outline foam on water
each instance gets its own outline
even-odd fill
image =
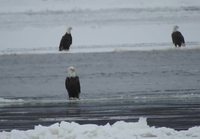
[[[0,103],[21,103],[25,101],[21,99],[10,99],[0,98]]]

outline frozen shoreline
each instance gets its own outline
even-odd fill
[[[189,129],[185,131],[176,131],[172,129],[163,127],[161,128],[157,128],[148,126],[145,118],[140,118],[138,122],[130,123],[128,123],[121,121],[114,123],[113,125],[107,124],[104,126],[99,126],[91,124],[80,125],[74,122],[70,123],[66,122],[56,123],[48,127],[40,126],[36,126],[34,130],[33,130],[22,131],[14,130],[10,132],[0,132],[0,137],[3,139],[13,139],[17,136],[19,138],[25,138],[29,139],[40,138],[53,138],[57,139],[70,138],[78,139],[79,138],[85,139],[92,138],[96,139],[97,138],[102,139],[106,138],[113,139],[129,138],[136,139],[140,138],[141,139],[150,139],[148,138],[163,139],[177,138],[186,139],[198,139],[200,136],[199,132],[200,128],[200,127],[194,127]]]
[[[170,43],[146,43],[130,44],[112,45],[106,45],[102,46],[98,45],[94,46],[71,46],[73,47],[69,50],[71,51],[61,51],[63,52],[58,51],[58,48],[51,47],[41,48],[27,49],[29,48],[11,49],[0,50],[0,56],[7,55],[21,55],[40,54],[70,54],[93,53],[99,53],[122,52],[131,52],[136,51],[140,52],[151,51],[168,51],[181,50],[185,51],[190,50],[199,50],[200,48],[200,43],[196,42],[187,42],[187,46],[185,47],[180,48],[176,48]]]

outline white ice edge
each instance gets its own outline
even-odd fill
[[[85,124],[81,125],[77,123],[73,122],[69,123],[64,121],[46,127],[41,125],[35,126],[35,128],[31,130],[22,131],[18,130],[13,130],[10,132],[0,132],[0,138],[3,139],[13,139],[17,137],[19,138],[28,139],[33,139],[40,138],[45,139],[49,138],[54,139],[88,139],[88,138],[93,139],[123,139],[121,138],[129,139],[127,138],[136,139],[169,139],[173,138],[190,139],[199,139],[200,135],[200,127],[193,127],[187,130],[181,131],[177,131],[173,129],[164,127],[157,128],[155,127],[150,127],[147,123],[147,119],[142,117],[137,121],[139,122],[129,122],[119,121],[111,125],[109,123],[105,125],[101,126],[93,124]]]
[[[0,55],[18,55],[35,54],[56,54],[79,53],[101,53],[112,52],[116,52],[141,51],[161,51],[178,50],[196,50],[200,49],[200,45],[198,43],[197,45],[193,45],[184,47],[176,48],[172,46],[135,46],[128,46],[124,45],[115,47],[113,46],[106,46],[108,45],[101,47],[96,46],[92,47],[87,47],[81,48],[80,46],[73,48],[68,51],[59,51],[55,48],[47,48],[29,49],[22,49],[24,48],[18,49],[14,49],[0,50]]]

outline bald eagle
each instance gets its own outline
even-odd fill
[[[76,69],[72,66],[70,66],[67,70],[67,74],[68,74],[65,81],[65,86],[68,93],[69,98],[70,100],[73,99],[79,99],[79,97],[81,90],[79,78],[76,73],[75,70]]]
[[[70,27],[66,30],[68,31],[64,34],[66,35],[63,35],[61,40],[60,43],[59,47],[59,51],[65,50],[69,50],[70,47],[72,43],[72,37],[71,32],[72,28]]]
[[[173,44],[176,46],[174,47],[178,47],[185,46],[185,41],[183,36],[180,31],[178,31],[179,26],[178,28],[178,26],[174,26],[173,31],[171,35]]]

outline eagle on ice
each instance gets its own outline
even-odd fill
[[[64,35],[62,36],[59,47],[59,51],[65,50],[69,50],[70,47],[72,43],[72,37],[71,33],[72,27],[69,27]]]
[[[183,36],[179,30],[178,32],[179,27],[178,26],[174,26],[173,31],[171,35],[173,44],[176,46],[174,47],[178,47],[185,46],[185,41]]]

